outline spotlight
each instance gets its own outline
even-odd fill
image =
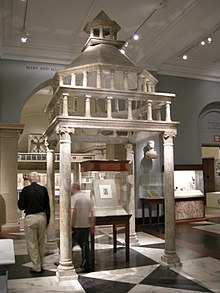
[[[188,57],[185,53],[182,57],[183,60],[187,60],[188,58]]]
[[[21,34],[21,38],[20,38],[22,43],[26,43],[28,38],[28,34],[24,31],[23,30]]]
[[[134,40],[138,40],[139,38],[139,37],[136,33],[133,37]]]
[[[208,39],[208,43],[211,43],[212,42],[212,38],[210,37],[208,37],[207,41]]]
[[[203,39],[203,42],[202,40],[200,44],[203,46],[205,45],[205,41]]]

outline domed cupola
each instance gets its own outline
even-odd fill
[[[121,29],[119,25],[114,21],[109,18],[105,13],[104,11],[101,11],[93,20],[87,23],[84,29],[85,32],[89,34],[89,36],[88,41],[87,41],[83,50],[84,51],[88,46],[102,43],[103,44],[109,44],[114,45],[119,49],[123,46],[125,42],[123,41],[118,41],[117,38],[117,34],[120,30]]]

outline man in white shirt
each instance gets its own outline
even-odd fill
[[[81,267],[85,269],[85,272],[91,272],[93,269],[91,261],[91,254],[89,240],[89,233],[94,233],[94,224],[95,226],[94,219],[92,202],[90,196],[90,195],[85,192],[82,192],[78,183],[73,183],[71,191],[71,220],[73,233],[72,240],[73,244],[78,243],[81,248],[82,252],[82,263]]]

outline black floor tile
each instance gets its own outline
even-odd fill
[[[161,266],[157,268],[143,280],[139,283],[142,284],[149,285],[153,286],[173,288],[185,290],[190,290],[202,292],[212,292],[196,283],[184,277],[173,271],[168,268]]]
[[[85,291],[87,293],[111,293],[115,292],[120,293],[124,293],[129,291],[137,284],[133,284],[124,282],[118,282],[105,280],[89,278],[87,277],[79,276],[78,280]]]

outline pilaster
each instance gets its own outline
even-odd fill
[[[24,126],[23,124],[8,124],[0,123],[0,205],[1,209],[0,216],[0,231],[19,231],[18,219],[20,218],[20,212],[17,206],[18,196],[17,189],[17,185],[18,153],[18,141],[19,137],[23,130]]]

